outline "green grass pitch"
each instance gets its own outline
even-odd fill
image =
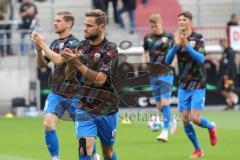
[[[169,136],[169,143],[160,143],[155,140],[155,137],[160,133],[156,132],[151,132],[147,127],[146,122],[132,122],[132,124],[121,124],[120,121],[117,131],[117,138],[116,149],[118,157],[118,160],[157,160],[161,159],[164,160],[184,160],[189,159],[188,157],[193,151],[192,145],[184,133],[181,122],[178,122],[178,130],[176,136]],[[44,133],[42,119],[40,118],[17,118],[7,119],[1,116],[0,121],[0,160],[50,160],[44,141]],[[217,123],[219,139],[217,146],[213,147],[210,144],[207,130],[195,126],[197,135],[204,150],[205,156],[200,159],[207,160],[239,160],[240,146],[240,112],[204,111],[203,115],[209,119],[213,120]],[[59,124],[57,129],[60,141],[60,146],[61,160],[77,160],[77,142],[75,138],[75,131],[73,123],[61,121]],[[99,142],[97,139],[98,152],[101,153]]]

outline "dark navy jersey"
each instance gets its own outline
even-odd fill
[[[173,44],[173,36],[169,33],[164,33],[159,35],[151,34],[147,34],[144,39],[144,43],[143,46],[144,50],[148,52],[149,53],[150,61],[151,64],[160,64],[166,65],[165,60],[167,54],[170,48]],[[171,69],[170,68],[169,73],[171,73]],[[157,65],[155,66],[158,67]]]
[[[179,71],[179,75],[178,80],[180,90],[181,89],[192,90],[205,87],[205,82],[206,78],[205,77],[205,73],[204,69],[203,64],[200,64],[191,57],[187,52],[187,51],[186,47],[180,47],[176,52],[177,54]],[[195,32],[192,32],[191,36],[188,37],[189,44],[198,52],[205,55],[206,54],[205,49],[203,37],[202,35]]]
[[[76,48],[79,44],[79,40],[75,37],[72,35],[67,36],[69,37],[57,39],[52,42],[50,46],[50,49],[55,52],[59,54],[62,54],[65,48],[76,49]],[[59,90],[59,86],[63,84],[61,84],[65,79],[66,75],[65,74],[65,69],[67,65],[66,63],[61,63],[63,64],[56,65],[54,66],[54,70],[50,78],[50,86],[52,90],[57,91]],[[51,61],[47,58],[46,59],[47,61]]]
[[[89,90],[85,92],[91,93],[91,95],[86,96],[80,98],[80,105],[92,108],[96,108],[102,103],[93,96],[98,97],[99,93],[100,95],[106,98],[116,94],[114,91],[114,79],[117,75],[118,59],[118,52],[116,44],[110,42],[105,38],[101,43],[95,46],[91,45],[89,40],[85,40],[81,42],[77,50],[77,52],[81,52],[82,56],[80,57],[80,61],[86,66],[90,69],[98,72],[102,72],[106,74],[107,75],[107,79],[103,86],[98,87],[93,84],[88,84],[84,76],[82,76],[81,85],[89,87]],[[116,104],[115,107],[116,109]]]
[[[72,35],[67,36],[69,37],[57,39],[52,42],[50,46],[50,49],[57,53],[61,54],[65,48],[75,49],[79,44],[79,40],[74,36]]]

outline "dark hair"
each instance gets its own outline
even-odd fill
[[[185,11],[181,12],[178,16],[178,17],[183,16],[189,19],[190,20],[192,20],[193,16],[192,15],[189,11]]]
[[[61,11],[56,14],[59,15],[63,16],[63,19],[67,22],[72,22],[71,29],[73,27],[75,19],[72,13],[68,11]]]
[[[105,14],[102,10],[98,9],[94,9],[96,10],[91,10],[86,13],[85,16],[88,17],[95,17],[96,18],[96,22],[98,25],[102,24],[106,25],[107,23],[107,19]]]

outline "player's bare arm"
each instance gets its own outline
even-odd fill
[[[43,68],[47,66],[48,62],[46,60],[44,56],[41,48],[37,45],[35,45],[36,51],[36,61],[37,65],[39,68]]]
[[[46,57],[50,59],[54,64],[60,64],[64,62],[62,57],[58,54],[51,50],[46,43],[43,36],[40,33],[34,32],[32,34],[32,40],[36,46],[39,46],[42,50],[43,51],[44,51]]]
[[[64,53],[61,55],[65,61],[67,63],[71,64],[73,66],[87,78],[87,82],[90,83],[94,83],[96,85],[102,86],[105,82],[107,79],[107,75],[105,73],[101,72],[94,71],[90,69],[86,66],[80,62],[79,57],[82,55],[78,54],[74,54],[73,51],[67,48],[65,50],[64,48]]]
[[[148,56],[148,51],[145,51],[145,49],[142,55],[142,68],[145,69],[147,68]]]

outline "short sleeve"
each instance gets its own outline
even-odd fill
[[[116,45],[112,46],[108,46],[108,48],[107,52],[103,57],[101,61],[102,62],[100,66],[99,67],[98,71],[101,72],[102,72],[108,75],[108,76],[112,76],[116,74],[117,74],[118,60],[118,51],[116,47]]]
[[[145,51],[148,51],[149,49],[149,45],[148,38],[149,40],[148,36],[145,36],[144,38],[143,47]]]
[[[77,39],[73,39],[69,40],[65,45],[65,48],[75,49],[76,48],[79,46],[79,40]]]

